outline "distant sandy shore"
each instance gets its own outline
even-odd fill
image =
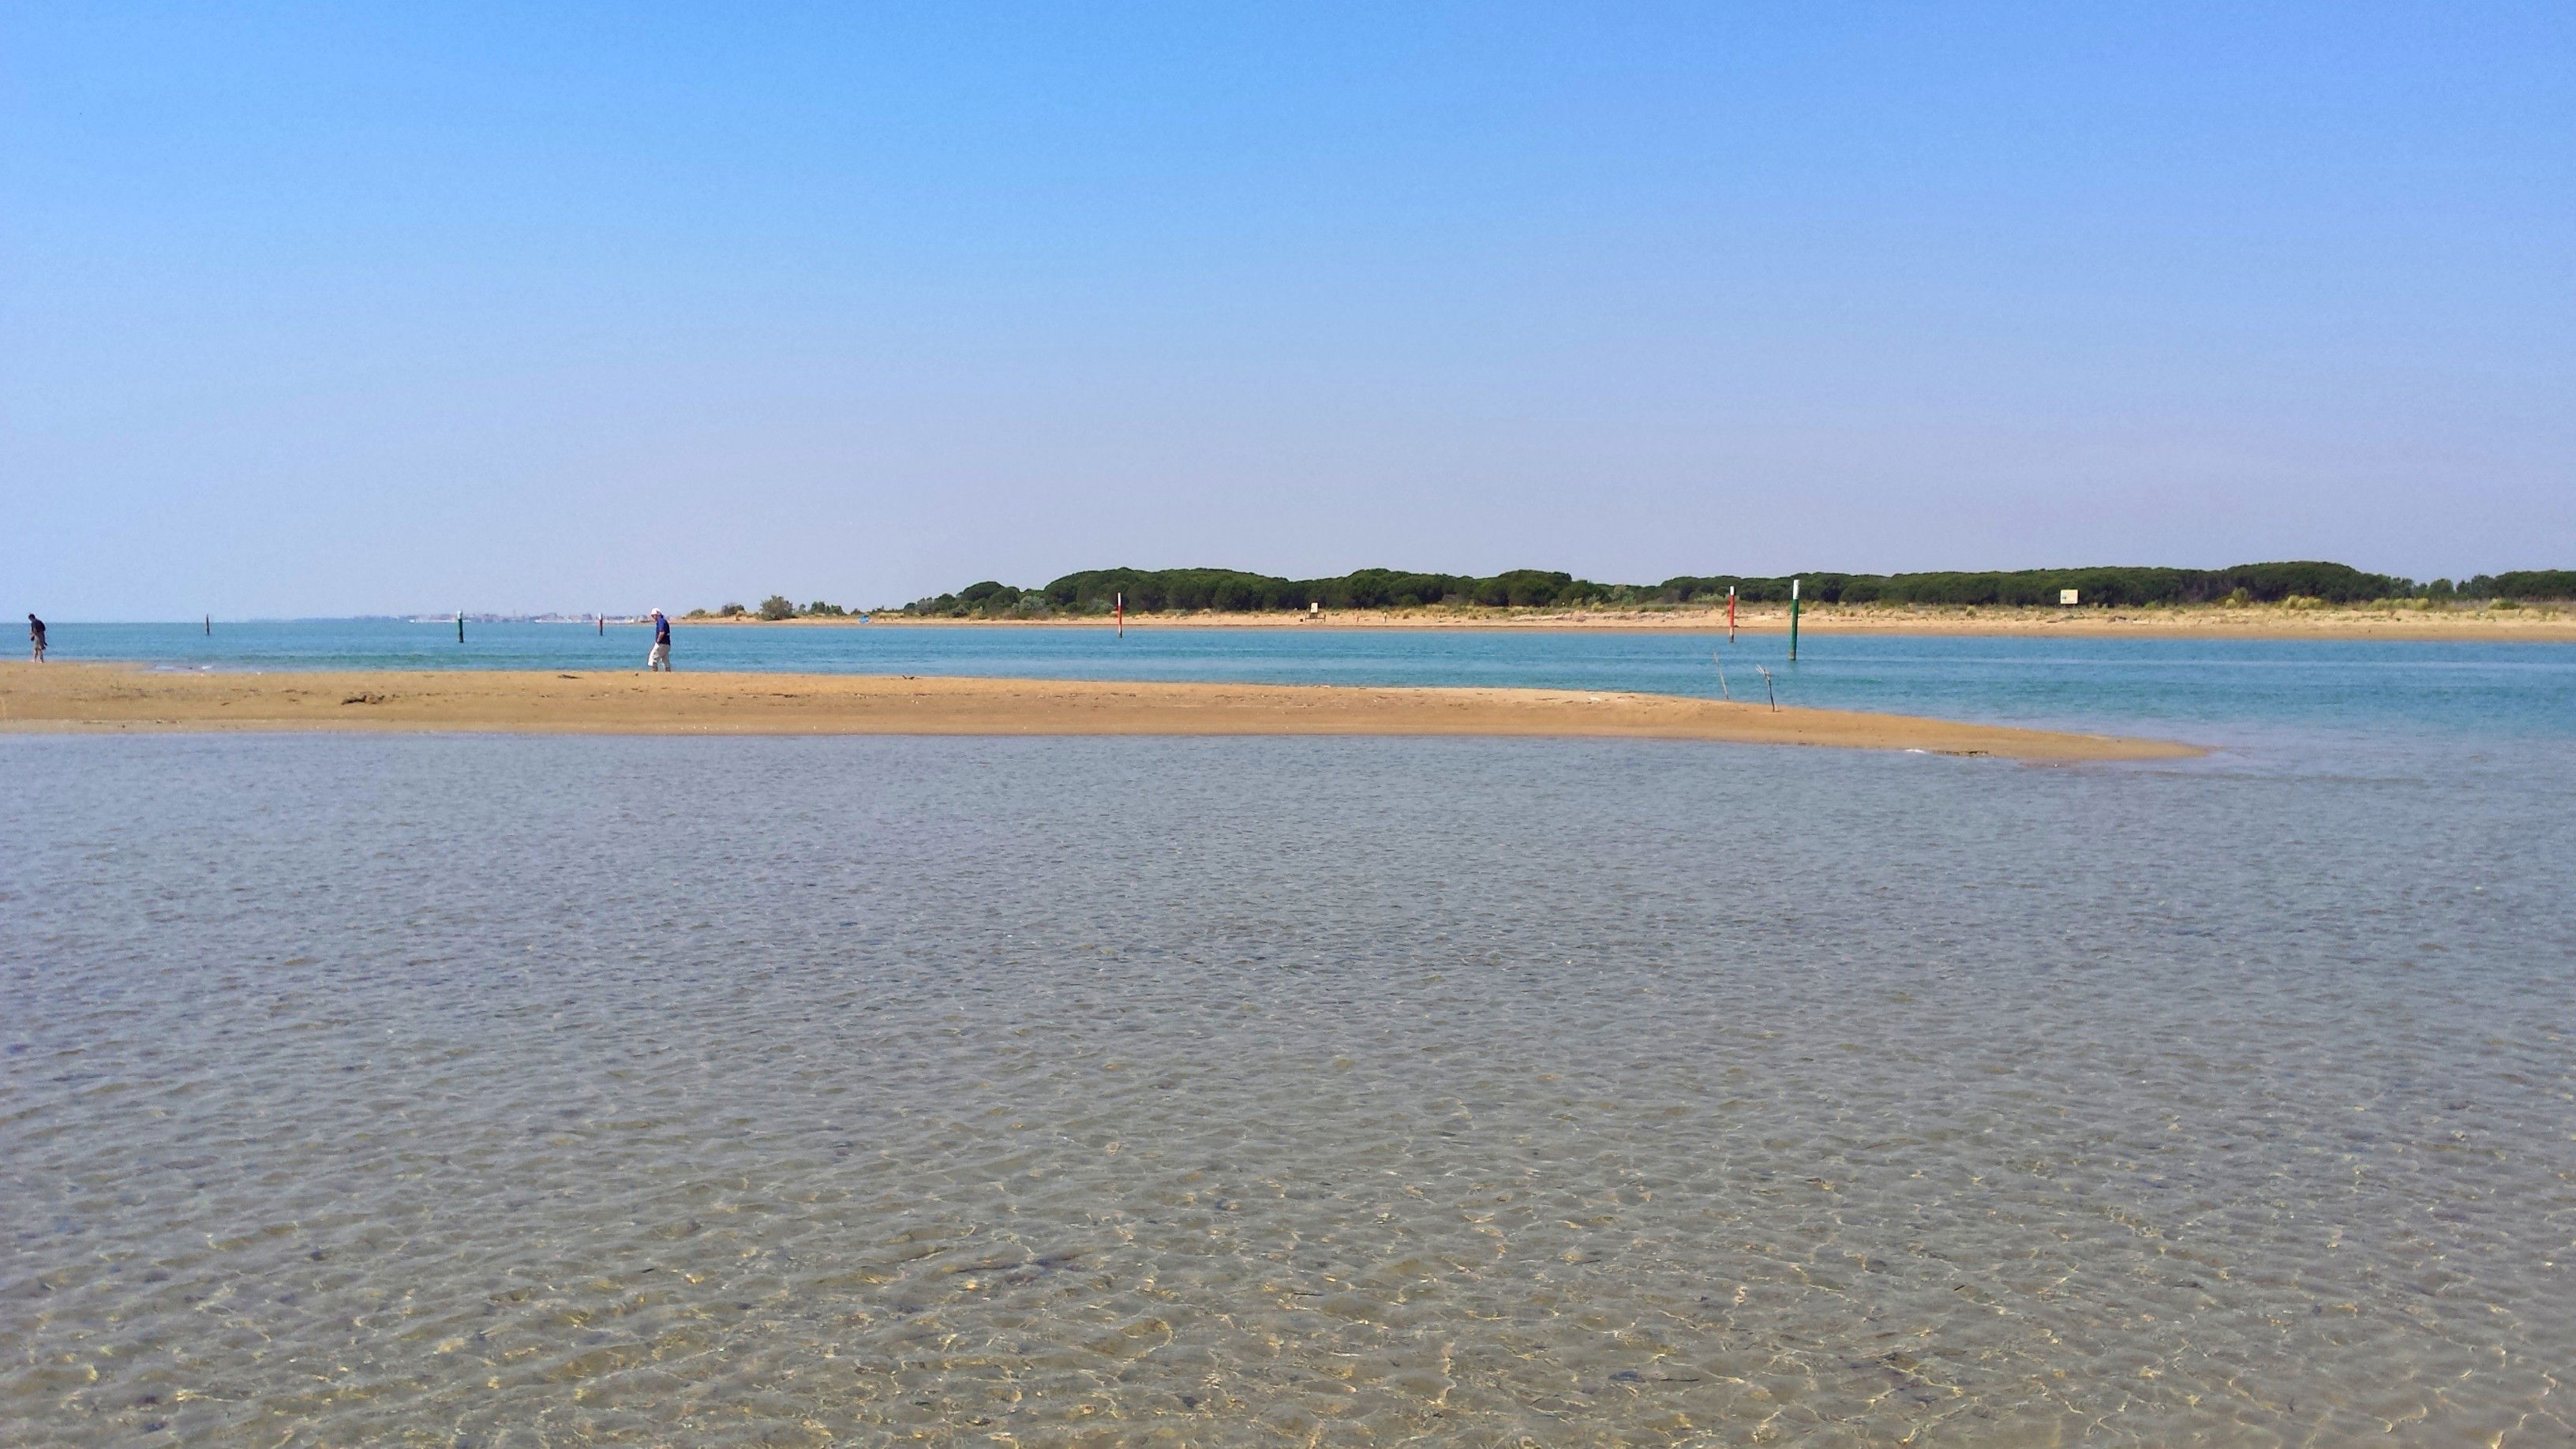
[[[2421,610],[2375,606],[2303,609],[2268,606],[2145,609],[1843,606],[1811,604],[1802,611],[1802,634],[2040,635],[2061,637],[2314,638],[2576,642],[2576,611],[2548,604],[2507,610],[2455,608]],[[1724,610],[1683,606],[1663,609],[1603,610],[1432,609],[1297,613],[1175,613],[1128,616],[1128,629],[1209,628],[1433,629],[1723,631]],[[925,619],[881,611],[867,621],[827,618],[764,621],[754,617],[674,620],[675,628],[726,627],[1111,628],[1109,617],[1084,615],[1041,620]],[[1767,605],[1739,610],[1740,628],[1760,635],[1786,632],[1787,608]]]
[[[1644,694],[1521,689],[1381,688],[784,674],[444,671],[247,674],[157,671],[125,666],[0,663],[0,730],[20,732],[341,730],[748,735],[1183,735],[1500,736],[1683,739],[1990,755],[2037,761],[2130,760],[2192,756],[2201,750],[2171,742],[2005,728],[1895,715],[1785,708]]]

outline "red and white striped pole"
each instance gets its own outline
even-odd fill
[[[1123,615],[1124,611],[1123,596],[1123,591],[1119,591],[1114,595],[1115,601],[1115,612],[1118,637],[1123,639]]]
[[[1727,613],[1730,644],[1735,642],[1737,633],[1737,595],[1735,586],[1730,586],[1727,601]]]

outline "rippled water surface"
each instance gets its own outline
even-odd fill
[[[0,1443],[41,1445],[1142,1443],[2429,1445],[2576,1443],[2576,1095],[2575,750],[2545,733],[2419,740],[2398,729],[2163,768],[2031,769],[1982,760],[1606,741],[0,737]]]

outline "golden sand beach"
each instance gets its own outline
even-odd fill
[[[1790,708],[1634,693],[1482,688],[1380,688],[798,674],[478,671],[267,673],[173,672],[110,665],[0,664],[0,729],[15,731],[169,731],[352,730],[637,734],[1186,735],[1496,736],[1684,739],[1991,755],[2038,761],[2131,760],[2185,757],[2202,751],[2176,742],[2007,728],[1896,715]]]

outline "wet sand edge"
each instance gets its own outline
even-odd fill
[[[2179,742],[2019,729],[1908,716],[1793,708],[1625,692],[1525,689],[1356,687],[804,674],[503,671],[174,672],[98,664],[0,664],[0,728],[14,732],[322,730],[700,735],[843,735],[1486,736],[1683,739],[1996,756],[2045,761],[2165,759],[2204,753]]]

